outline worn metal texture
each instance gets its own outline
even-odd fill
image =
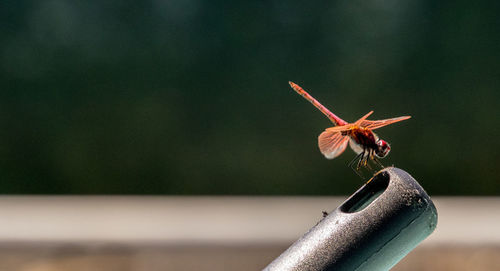
[[[431,233],[435,229],[437,222],[437,212],[433,203],[422,187],[406,172],[398,168],[390,167],[380,171],[375,176],[335,210],[328,215],[263,270],[279,270],[321,271],[326,270],[388,270],[394,265]]]

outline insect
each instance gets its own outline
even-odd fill
[[[369,112],[354,123],[348,123],[334,114],[315,99],[297,84],[289,82],[290,86],[299,94],[311,103],[325,115],[337,126],[328,128],[318,136],[318,145],[321,152],[327,159],[334,159],[345,151],[348,143],[353,151],[359,155],[348,164],[352,167],[355,161],[358,161],[356,167],[357,171],[361,166],[369,167],[368,163],[368,159],[372,160],[382,167],[383,167],[377,158],[385,158],[391,149],[389,144],[384,140],[380,139],[372,130],[378,129],[387,125],[411,118],[411,116],[403,116],[389,119],[379,120],[366,120],[374,111]]]

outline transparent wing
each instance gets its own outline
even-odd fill
[[[411,118],[411,116],[400,116],[402,117],[390,118],[392,119],[378,120],[373,121],[371,120],[365,120],[361,121],[360,125],[361,127],[371,129],[371,130],[376,129],[398,122]]]
[[[346,125],[338,126],[327,128],[326,131],[333,132],[340,132],[347,131],[353,127],[353,124],[348,124]]]
[[[331,131],[327,129],[327,130],[320,134],[318,138],[318,145],[321,152],[327,159],[332,159],[340,155],[346,148],[350,137],[346,135],[342,135],[342,133],[337,131]]]
[[[370,111],[354,123],[354,124],[359,125],[361,125],[359,124],[366,120],[366,118],[370,116],[374,111]]]

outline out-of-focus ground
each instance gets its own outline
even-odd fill
[[[321,211],[335,209],[346,197],[1,197],[0,202],[0,270],[26,271],[71,270],[116,271],[171,270],[261,270],[321,218]],[[393,270],[500,270],[500,198],[454,197],[433,197],[439,216],[438,226],[435,232],[399,263]]]
[[[126,245],[91,245],[75,244],[69,245],[27,244],[7,246],[0,249],[0,270],[29,271],[60,271],[64,270],[79,271],[130,271],[199,270],[260,270],[281,253],[287,246],[283,245],[239,246],[198,246],[194,245],[186,247]],[[500,269],[500,246],[429,246],[423,245],[418,247],[392,269],[396,271],[445,270],[486,270],[491,271]]]

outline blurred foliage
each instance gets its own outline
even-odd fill
[[[363,183],[346,165],[355,155],[350,150],[333,161],[324,159],[317,149],[317,135],[331,124],[323,115],[289,88],[287,82],[291,80],[301,85],[331,110],[348,121],[353,121],[373,109],[372,120],[412,114],[412,119],[377,130],[378,134],[392,144],[392,152],[382,162],[408,170],[431,194],[499,195],[499,101],[500,61],[498,3],[493,1],[320,1],[313,4],[302,1],[206,1],[193,0],[115,1],[10,1],[2,1],[0,12],[0,191],[5,194],[33,193],[66,194],[287,194],[325,195],[351,193]]]

